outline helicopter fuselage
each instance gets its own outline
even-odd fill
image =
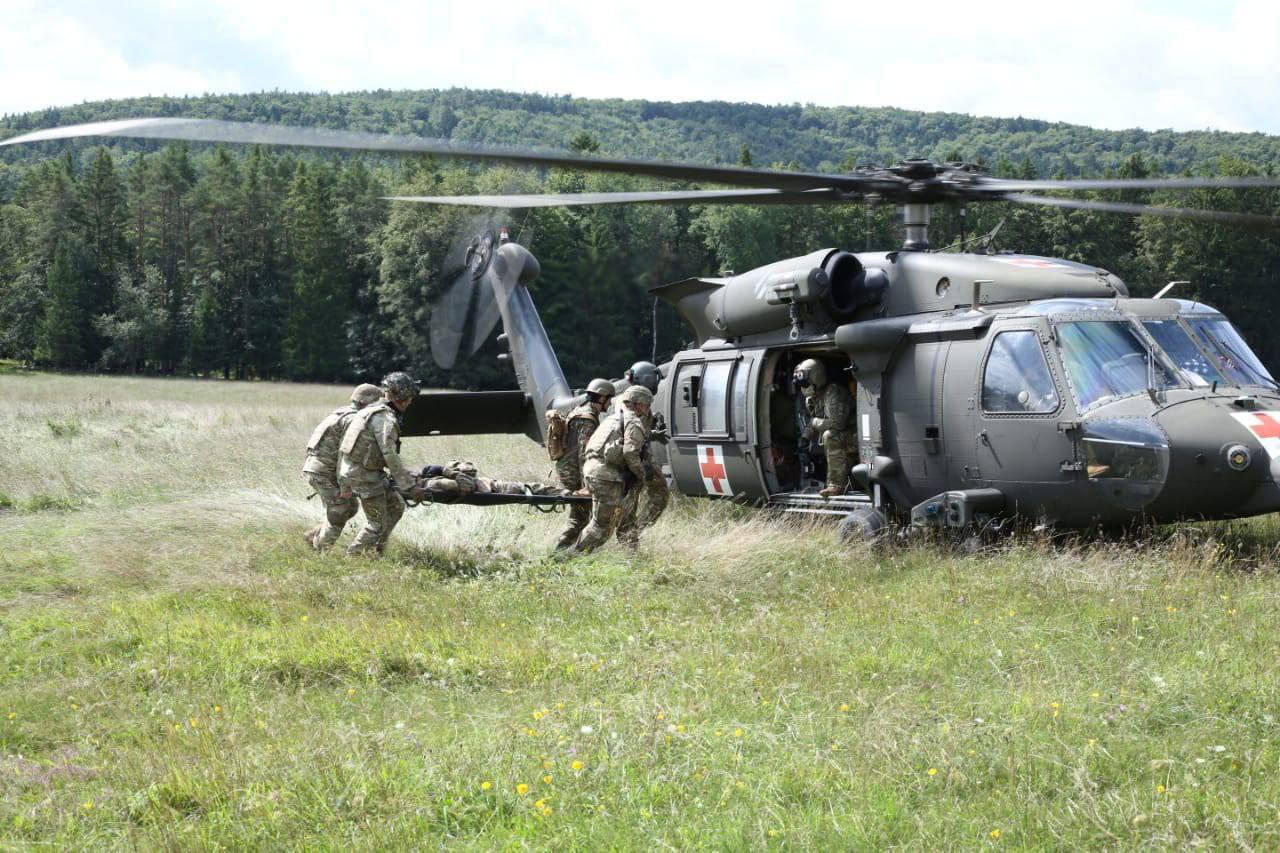
[[[1102,270],[1063,260],[1012,255],[955,255],[906,252],[855,256],[829,250],[736,277],[687,280],[657,290],[675,304],[701,338],[666,365],[655,405],[671,427],[665,462],[677,491],[832,514],[863,504],[926,526],[961,526],[1016,516],[1066,527],[1239,517],[1280,510],[1280,427],[1280,392],[1226,319],[1206,305],[1173,299],[1129,299],[1124,282]],[[858,444],[857,494],[831,502],[814,497],[820,482],[797,447],[804,416],[789,374],[804,357],[822,359],[833,381],[848,381],[858,404],[851,427]],[[798,306],[784,298],[807,273],[826,268],[829,274],[808,276],[814,290]]]

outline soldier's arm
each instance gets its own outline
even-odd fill
[[[388,414],[380,413],[374,416],[373,432],[396,488],[402,490],[410,488],[415,483],[415,478],[405,467],[400,457],[397,446],[399,435],[399,429],[394,417]]]
[[[570,440],[575,444],[576,456],[579,467],[585,462],[587,446],[593,433],[592,422],[584,418],[575,418],[570,423],[571,431]]]
[[[628,419],[623,438],[623,457],[626,467],[641,481],[646,480],[647,466],[644,456],[645,447],[647,442],[647,433],[639,419]]]

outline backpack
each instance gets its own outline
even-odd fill
[[[546,448],[551,461],[557,461],[564,457],[567,451],[566,441],[568,428],[568,419],[563,412],[552,409],[546,413],[547,436],[546,441]]]

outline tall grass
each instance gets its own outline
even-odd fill
[[[147,847],[555,847],[823,848],[1276,846],[1280,771],[1276,526],[1272,520],[1155,531],[1138,543],[1016,539],[968,557],[929,543],[846,549],[828,527],[695,500],[677,500],[635,554],[615,546],[565,563],[547,557],[563,517],[510,508],[421,507],[408,513],[384,562],[308,553],[300,534],[320,513],[298,472],[304,438],[347,388],[0,374],[0,605],[0,837],[4,846]],[[521,479],[547,478],[550,466],[523,438],[406,440],[411,462],[470,458],[491,473]]]

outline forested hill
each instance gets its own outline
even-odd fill
[[[1147,131],[1141,130],[1107,131],[1076,125],[1020,118],[997,118],[885,108],[831,107],[714,102],[671,103],[452,89],[419,91],[382,91],[340,94],[271,93],[174,98],[137,98],[93,103],[4,117],[0,126],[18,131],[63,124],[141,116],[181,116],[278,123],[409,134],[497,144],[539,144],[561,148],[578,133],[587,132],[610,154],[679,159],[702,162],[737,162],[745,145],[757,164],[793,163],[808,169],[832,169],[864,163],[887,163],[911,156],[943,160],[961,158],[993,165],[1002,159],[1021,164],[1027,161],[1039,175],[1097,175],[1139,153],[1162,172],[1201,168],[1223,153],[1260,163],[1280,163],[1280,137],[1257,133]],[[8,151],[6,159],[31,155]]]
[[[323,380],[375,379],[389,369],[408,369],[432,385],[511,387],[512,374],[483,349],[451,372],[433,366],[428,330],[434,305],[455,275],[450,260],[477,226],[476,214],[459,208],[388,204],[383,195],[606,191],[652,186],[627,176],[488,168],[429,159],[112,140],[85,140],[0,149],[0,357],[60,368]],[[499,144],[533,144],[613,155],[830,169],[917,156],[982,163],[993,174],[1016,177],[1275,173],[1280,166],[1280,137],[1253,134],[1102,131],[1064,124],[885,109],[593,100],[487,91],[452,90],[314,95],[280,93],[111,101],[4,118],[0,136],[46,126],[137,116],[190,116],[403,133]],[[571,382],[582,386],[594,375],[617,375],[632,361],[677,349],[688,335],[667,306],[655,306],[647,288],[665,281],[731,268],[738,271],[826,246],[885,249],[901,243],[891,207],[808,207],[640,206],[535,210],[494,216],[534,250],[544,269],[534,297]],[[1280,234],[1182,221],[1000,204],[970,208],[969,234],[986,232],[1003,220],[996,247],[1089,262],[1116,271],[1141,295],[1175,278],[1193,282],[1182,291],[1228,311],[1271,366],[1280,364],[1275,284],[1280,277]],[[1108,199],[1280,215],[1280,192],[1200,190],[1185,194],[1111,194]],[[935,246],[947,246],[959,233],[956,212],[939,206],[931,233]]]

